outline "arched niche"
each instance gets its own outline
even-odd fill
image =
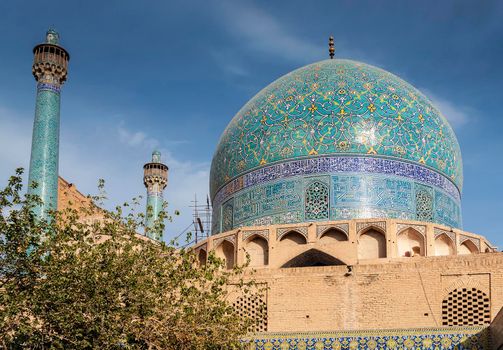
[[[386,258],[386,241],[385,234],[381,231],[373,227],[371,227],[359,235],[358,242],[358,259],[369,259]]]
[[[454,255],[455,250],[454,247],[454,243],[451,238],[444,233],[443,233],[436,237],[435,240],[435,256],[443,256]]]
[[[245,250],[248,255],[250,260],[249,265],[253,267],[256,267],[268,265],[269,259],[269,251],[268,244],[267,240],[260,236],[256,235],[248,239],[246,242]]]
[[[328,254],[316,249],[310,249],[307,251],[302,253],[285,263],[281,268],[306,267],[323,266],[346,265],[345,263],[338,259]]]
[[[200,266],[204,266],[206,264],[207,258],[207,253],[204,249],[200,249],[198,252],[198,261]]]
[[[343,241],[348,241],[348,238],[345,232],[335,228],[329,228],[322,233],[319,238],[320,242],[329,244],[331,243],[335,243]]]
[[[469,240],[466,240],[459,246],[458,251],[458,255],[466,255],[475,254],[479,252],[478,249],[474,243]]]
[[[424,238],[422,234],[413,228],[409,227],[399,232],[397,238],[397,242],[398,256],[402,257],[425,256],[425,251]]]
[[[215,255],[219,258],[224,260],[224,263],[227,269],[231,269],[234,267],[235,255],[235,249],[233,243],[227,240],[223,240],[218,246],[215,250]]]
[[[280,238],[280,245],[288,246],[292,246],[296,245],[305,244],[307,243],[306,237],[300,233],[294,230],[292,230],[285,234]]]

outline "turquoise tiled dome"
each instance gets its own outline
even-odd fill
[[[462,185],[462,162],[459,146],[454,133],[447,121],[425,96],[413,87],[393,74],[372,66],[354,61],[334,59],[322,61],[298,69],[280,78],[258,93],[237,113],[223,133],[212,161],[210,184],[213,204],[218,206],[246,188],[272,180],[317,174],[352,173],[377,173],[392,177],[403,176],[427,185],[435,185],[458,201]],[[290,172],[296,161],[325,163],[326,171],[305,171],[306,166],[301,166],[297,172],[284,176],[276,172]],[[409,175],[386,171],[386,167],[407,169]],[[333,168],[334,162],[360,162],[357,166],[337,166]],[[276,219],[271,222],[306,220],[305,214],[299,214],[296,219]],[[334,192],[332,179],[326,183],[330,193]],[[233,204],[232,226],[236,226],[236,212]],[[273,201],[270,206],[280,210],[281,205]],[[334,211],[336,203],[330,203],[328,211]],[[434,184],[424,178],[438,177]],[[304,191],[301,200],[305,205],[307,201]],[[258,223],[244,220],[245,224]],[[258,175],[262,180],[254,182]]]

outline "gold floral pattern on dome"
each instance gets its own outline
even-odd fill
[[[448,178],[461,190],[462,184],[462,159],[457,139],[448,122],[424,95],[400,78],[379,68],[353,61],[336,59],[323,61],[300,68],[280,78],[261,91],[244,106],[231,121],[222,136],[213,159],[211,173],[211,193],[213,197],[222,186],[239,176],[259,167],[288,160],[317,157],[327,155],[355,155],[369,157],[392,158],[415,163],[437,171]]]

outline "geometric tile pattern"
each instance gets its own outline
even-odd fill
[[[475,288],[460,288],[452,291],[442,303],[442,326],[468,326],[489,324],[491,320],[490,317],[490,301],[485,293]]]
[[[336,229],[340,230],[346,234],[347,237],[349,234],[349,224],[345,223],[340,223],[342,224],[324,225],[318,225],[317,228],[317,237],[318,237],[330,229]]]
[[[471,241],[478,249],[480,252],[480,239],[471,237],[464,235],[460,235],[459,238],[460,242],[458,243],[461,244],[467,240]]]
[[[308,235],[308,228],[306,227],[285,227],[283,228],[278,228],[277,231],[277,240],[279,240],[286,234],[290,232],[295,232],[299,233],[305,237],[307,241]]]
[[[386,230],[386,222],[382,221],[383,222],[364,222],[362,223],[360,222],[356,224],[356,228],[357,234],[358,234],[365,229],[369,227],[374,226],[381,229],[381,230],[385,232]]]
[[[433,222],[453,227],[462,228],[460,202],[439,188],[418,183],[403,177],[387,175],[362,173],[336,173],[321,177],[298,176],[259,184],[234,192],[224,203],[219,205],[217,201],[213,201],[213,234],[241,227],[296,223],[329,220],[343,220],[377,218],[390,218]]]
[[[57,208],[58,175],[59,161],[59,140],[60,118],[60,96],[59,87],[48,83],[39,83],[37,87],[37,91],[35,113],[35,118],[33,128],[31,153],[29,175],[29,184],[36,182],[37,188],[28,187],[28,192],[34,195],[38,195],[43,202],[43,204],[34,208],[34,212],[37,217],[46,218],[48,210],[53,210]]]
[[[351,173],[379,174],[402,177],[434,187],[438,187],[456,200],[460,201],[460,192],[453,182],[438,172],[420,165],[397,160],[364,156],[334,155],[320,156],[282,162],[267,166],[260,167],[234,179],[219,189],[216,195],[212,196],[213,202],[217,204],[221,203],[238,191],[246,188],[280,179],[286,179],[298,176],[303,176],[323,174]]]
[[[336,349],[340,350],[369,349],[410,349],[441,350],[454,349],[487,350],[491,349],[489,329],[485,327],[465,327],[414,329],[344,331],[279,334],[258,334],[242,340],[244,349],[257,350],[321,350]]]
[[[242,236],[242,240],[244,241],[250,237],[255,235],[260,236],[266,239],[267,241],[269,238],[269,230],[265,229],[267,230],[259,230],[243,231]]]
[[[434,228],[434,233],[435,239],[441,235],[444,234],[449,237],[452,241],[454,244],[456,241],[456,236],[454,232],[448,231],[443,230],[438,228]]]
[[[420,233],[425,237],[426,235],[426,226],[422,225],[417,225],[401,224],[397,224],[397,232],[398,234],[405,230],[409,228],[411,228]]]

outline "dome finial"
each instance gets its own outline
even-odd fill
[[[329,38],[329,51],[330,59],[333,59],[334,57],[335,50],[334,41],[334,37],[331,35]]]

